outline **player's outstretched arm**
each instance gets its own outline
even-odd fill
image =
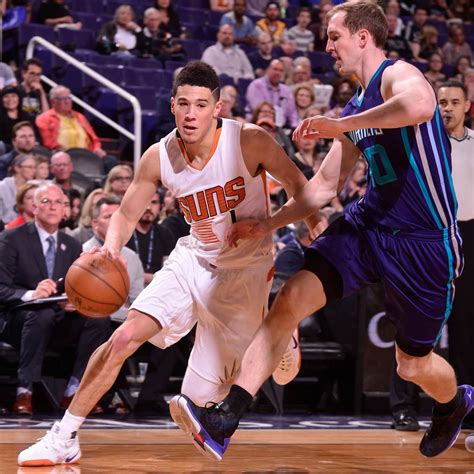
[[[135,228],[138,221],[155,193],[161,178],[160,174],[159,145],[155,143],[145,152],[139,162],[133,181],[124,196],[119,209],[113,214],[103,248],[114,256],[118,256],[122,247],[128,242]]]
[[[328,138],[339,137],[345,132],[358,129],[371,128],[397,128],[419,124],[430,120],[433,116],[436,106],[436,98],[432,87],[417,68],[403,61],[399,61],[384,71],[381,87],[384,103],[358,114],[336,119],[321,116],[317,116],[305,119],[295,131],[293,135],[294,140],[304,136],[319,138]]]

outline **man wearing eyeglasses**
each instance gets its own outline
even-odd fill
[[[43,360],[46,347],[63,350],[77,344],[75,362],[67,389],[74,385],[78,385],[87,361],[94,350],[107,339],[110,328],[108,320],[92,319],[81,317],[69,302],[38,304],[29,303],[39,298],[45,298],[64,292],[59,282],[64,279],[69,267],[80,254],[82,249],[80,243],[73,238],[58,230],[64,211],[64,196],[62,191],[57,185],[49,183],[38,188],[34,195],[34,221],[13,229],[4,231],[0,236],[0,305],[4,307],[0,314],[0,340],[10,344],[19,350],[18,384],[16,400],[13,406],[14,414],[31,415],[33,410],[32,403],[33,384],[41,380]]]
[[[78,190],[84,197],[85,187],[81,186],[80,182],[77,182],[73,179],[72,174],[74,167],[70,155],[66,152],[62,151],[58,151],[51,156],[50,163],[50,171],[53,176],[53,182],[59,186],[60,186],[63,191],[66,191],[73,188]]]
[[[39,59],[31,58],[26,60],[22,69],[22,74],[23,82],[19,85],[19,89],[21,96],[21,104],[22,110],[36,118],[41,113],[50,109],[46,93],[41,83],[41,77],[43,69],[42,63]]]
[[[73,104],[70,88],[59,85],[54,87],[50,91],[49,96],[52,108],[38,115],[36,119],[36,124],[40,132],[43,144],[47,148],[51,150],[67,150],[71,148],[80,148],[87,149],[103,159],[105,172],[108,172],[117,162],[116,158],[108,155],[102,148],[101,143],[93,128],[87,119],[83,114],[73,110]]]

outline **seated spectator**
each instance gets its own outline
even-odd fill
[[[107,195],[100,198],[92,208],[92,219],[91,224],[93,232],[93,236],[82,245],[83,251],[87,251],[94,247],[102,247],[104,243],[111,217],[115,211],[119,208],[121,200],[119,197],[112,195]],[[144,272],[142,264],[139,257],[136,252],[124,246],[121,251],[121,255],[125,260],[127,264],[127,271],[129,276],[130,288],[128,298],[125,304],[110,316],[113,321],[122,322],[125,320],[129,306],[144,288]]]
[[[113,54],[126,59],[133,57],[137,51],[137,35],[141,32],[141,28],[134,20],[135,15],[131,5],[120,5],[115,12],[113,20],[106,23],[102,26],[97,37],[97,48],[99,52],[106,54]]]
[[[17,86],[17,81],[14,73],[10,66],[2,62],[0,62],[0,90],[7,86]]]
[[[291,141],[282,128],[276,125],[276,111],[274,106],[269,102],[263,101],[255,108],[250,122],[258,125],[264,129],[283,147],[285,151],[291,158],[294,153],[294,148]]]
[[[412,20],[408,21],[404,32],[405,38],[408,42],[413,51],[417,43],[419,43],[419,36],[420,38],[422,28],[425,26],[428,19],[428,12],[427,8],[422,5],[418,5],[415,9]]]
[[[470,57],[466,56],[460,56],[457,61],[455,66],[455,70],[454,74],[453,79],[463,83],[467,74],[471,74],[474,72],[472,66]]]
[[[317,140],[313,138],[302,138],[295,143],[297,150],[292,159],[296,165],[302,172],[308,180],[312,178],[315,173],[315,164],[318,158],[317,147]]]
[[[25,155],[32,154],[34,146],[36,145],[36,139],[33,124],[28,121],[22,121],[17,123],[13,127],[11,137],[11,142],[13,149],[9,152],[1,156],[0,157],[0,180],[6,177],[8,169],[12,163],[15,157],[21,154]]]
[[[255,76],[256,78],[263,76],[270,63],[274,56],[272,53],[273,47],[273,41],[271,37],[268,33],[260,33],[258,36],[257,45],[257,49],[248,54],[248,58],[251,63],[254,70]]]
[[[71,157],[67,152],[59,151],[52,155],[50,162],[50,171],[53,177],[53,183],[57,184],[64,192],[68,191],[70,189],[76,189],[82,197],[87,189],[82,185],[74,181],[72,175],[73,169],[74,169]]]
[[[386,15],[388,20],[388,16],[394,16],[396,25],[393,31],[394,35],[398,36],[402,36],[405,26],[402,19],[400,17],[400,11],[401,13],[400,6],[398,0],[389,0],[386,5],[385,10]]]
[[[237,90],[234,86],[230,85],[225,85],[221,90],[220,99],[223,104],[219,116],[224,118],[228,118],[240,121],[245,122],[244,116],[245,116],[244,112],[240,107],[238,101],[238,94]]]
[[[157,222],[161,207],[161,195],[157,192],[153,197],[140,219],[137,225],[132,237],[126,245],[130,249],[137,253],[142,263],[145,272],[144,277],[145,285],[149,284],[153,278],[153,274],[157,271],[161,269],[166,258],[174,248],[177,240],[167,228]]]
[[[24,121],[28,121],[34,124],[34,119],[30,114],[26,113],[21,109],[20,100],[20,94],[18,87],[8,86],[3,88],[0,92],[1,101],[0,106],[0,140],[8,145],[12,145],[13,128],[16,124]]]
[[[0,315],[3,321],[0,339],[12,345],[20,351],[17,395],[13,408],[14,413],[31,415],[33,410],[32,401],[33,384],[41,379],[44,354],[49,340],[55,349],[65,350],[75,344],[77,348],[73,370],[66,391],[78,386],[88,360],[95,349],[105,341],[110,332],[108,319],[86,318],[76,313],[73,306],[67,302],[46,304],[32,308],[15,308],[15,305],[50,296],[62,291],[57,283],[58,279],[64,278],[69,267],[79,256],[81,252],[80,244],[72,238],[58,231],[59,223],[63,215],[63,194],[60,188],[53,184],[47,184],[36,189],[34,196],[34,221],[4,232],[0,237],[0,302],[11,307]]]
[[[309,8],[305,7],[301,7],[298,11],[296,19],[297,24],[289,29],[286,34],[286,37],[294,41],[295,41],[297,50],[305,53],[313,50],[314,46],[314,35],[311,30],[308,29],[308,27],[311,22],[311,13]]]
[[[90,192],[86,198],[82,207],[81,214],[78,227],[71,231],[66,230],[66,232],[80,242],[81,244],[93,237],[92,222],[92,210],[94,206],[105,194],[102,188],[97,188]]]
[[[450,4],[450,8],[452,12],[454,17],[463,21],[468,22],[472,21],[472,3],[467,0],[453,0]]]
[[[209,7],[211,11],[222,12],[230,12],[232,9],[234,1],[232,0],[209,0]]]
[[[68,225],[67,227],[71,230],[75,229],[78,225],[81,214],[81,207],[82,203],[81,198],[82,198],[81,194],[76,188],[71,188],[64,193],[69,197],[70,207],[70,213]]]
[[[127,165],[117,165],[111,169],[107,176],[106,181],[104,186],[104,190],[105,194],[114,194],[121,198],[122,198],[126,191],[130,185],[133,179],[133,171],[131,167]]]
[[[186,221],[183,214],[180,209],[175,195],[169,190],[162,193],[163,197],[163,204],[160,219],[160,223],[170,231],[174,238],[176,240],[189,234],[190,226]]]
[[[292,128],[296,127],[298,123],[298,117],[293,95],[291,89],[282,82],[284,74],[283,64],[279,59],[272,60],[263,77],[256,79],[249,84],[246,94],[246,119],[250,120],[255,109],[263,101],[267,101],[275,107],[276,115],[275,119],[277,127],[288,126]]]
[[[384,48],[387,52],[392,51],[396,51],[400,57],[409,60],[413,57],[413,53],[411,48],[408,42],[404,37],[397,33],[398,29],[398,25],[397,20],[400,20],[395,15],[391,14],[387,14],[386,16],[388,24],[388,32],[387,37]]]
[[[43,69],[42,62],[35,58],[26,59],[22,69],[22,74],[23,82],[19,85],[19,89],[21,100],[21,107],[24,112],[29,114],[34,118],[41,113],[49,110],[49,105],[47,96],[41,83],[41,77]]]
[[[246,0],[234,0],[233,11],[230,11],[222,16],[220,22],[220,26],[227,24],[233,28],[235,43],[240,44],[254,45],[256,43],[255,26],[252,20],[245,15],[246,7]]]
[[[49,159],[42,155],[36,155],[35,157],[36,165],[35,180],[43,181],[48,179],[50,175],[50,163]]]
[[[66,27],[76,29],[80,29],[83,25],[79,22],[75,22],[73,17],[72,17],[68,6],[66,5],[64,0],[46,0],[45,2],[41,3],[38,12],[38,22],[44,24],[56,27]]]
[[[443,66],[443,59],[441,55],[437,53],[433,53],[429,59],[428,64],[428,68],[424,75],[436,91],[437,91],[440,83],[446,81],[446,75],[442,72]]]
[[[91,125],[85,116],[81,113],[72,109],[72,98],[70,90],[66,87],[60,85],[52,88],[49,94],[52,107],[51,109],[39,115],[36,119],[36,124],[40,132],[44,147],[50,150],[66,150],[70,148],[84,148],[90,150],[103,160],[104,164],[104,168],[106,172],[112,168],[117,162],[116,158],[108,155],[103,149],[100,141]]]
[[[8,223],[4,228],[9,229],[25,224],[34,220],[34,210],[33,201],[35,190],[40,186],[33,182],[27,182],[20,187],[16,195],[16,203],[15,207],[18,214],[16,218]]]
[[[339,118],[345,106],[352,97],[355,92],[352,82],[348,79],[341,79],[335,86],[334,90],[334,94],[335,106],[328,111],[324,115],[331,118]]]
[[[304,84],[309,85],[313,85],[320,82],[318,79],[311,79],[310,68],[309,70],[302,64],[295,64],[293,60],[293,67],[292,67],[290,76],[285,83],[294,91],[297,86]],[[303,60],[308,58],[302,57]]]
[[[464,32],[462,25],[456,24],[452,24],[449,28],[448,37],[448,41],[442,48],[442,52],[444,59],[444,63],[451,65],[455,65],[458,58],[462,56],[466,56],[472,60],[472,51],[470,45],[465,41],[465,37]]]
[[[36,164],[33,155],[18,155],[14,160],[10,168],[11,172],[9,177],[4,178],[0,183],[0,220],[6,225],[18,216],[18,212],[15,210],[16,198],[17,193],[20,187],[35,176]]]
[[[295,104],[298,115],[299,121],[300,122],[306,118],[307,114],[308,108],[312,106],[315,100],[314,89],[312,85],[303,83],[295,87],[294,92]]]
[[[160,30],[162,14],[155,8],[151,7],[144,11],[143,19],[144,27],[138,36],[137,48],[141,57],[154,57],[160,61],[175,60],[185,60],[185,54],[181,42],[178,38],[173,38],[169,32]]]
[[[201,60],[212,66],[218,75],[225,74],[233,78],[236,84],[240,78],[251,79],[255,78],[252,66],[244,51],[234,44],[234,36],[232,26],[225,24],[219,27],[217,38],[217,43],[209,47],[204,51]]]
[[[280,19],[281,12],[280,11],[280,6],[278,2],[270,1],[266,5],[264,18],[257,21],[256,26],[257,34],[264,32],[270,34],[270,35],[275,46],[279,45],[283,38],[286,30],[286,26],[284,22]]]
[[[414,43],[412,48],[413,52],[414,59],[419,62],[428,62],[429,58],[434,54],[442,55],[441,50],[438,45],[438,32],[436,28],[429,25],[427,25],[422,28],[418,43]]]
[[[359,200],[364,193],[367,177],[366,178],[367,170],[367,166],[365,160],[359,159],[347,178],[338,196],[342,206],[346,207],[353,202]]]
[[[317,9],[318,14],[317,19],[319,21],[313,21],[309,26],[309,28],[313,33],[315,39],[314,42],[314,51],[325,51],[328,37],[327,36],[327,13],[334,7],[330,2],[325,4],[321,4],[319,9]]]
[[[165,32],[170,33],[172,38],[179,38],[184,39],[185,35],[183,28],[180,21],[179,16],[173,8],[171,0],[155,0],[154,6],[161,14],[161,22],[160,27],[164,33]]]
[[[274,56],[278,58],[283,61],[288,58],[289,64],[292,65],[292,61],[297,58],[305,54],[297,49],[296,41],[290,38],[285,35],[277,46],[274,47],[273,52]]]
[[[438,21],[445,21],[454,18],[454,14],[451,10],[448,4],[447,0],[431,0],[430,9],[430,18],[434,19]]]

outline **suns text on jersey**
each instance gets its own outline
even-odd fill
[[[233,209],[244,200],[246,195],[244,178],[240,176],[229,181],[223,186],[214,186],[183,197],[178,197],[177,199],[185,218],[188,223],[201,221],[215,216],[219,213],[221,214]]]

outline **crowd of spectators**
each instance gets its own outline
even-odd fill
[[[88,118],[73,106],[73,98],[68,83],[49,88],[41,80],[44,65],[38,58],[18,62],[16,73],[6,63],[0,63],[0,220],[6,230],[0,236],[0,250],[18,237],[12,230],[26,224],[32,233],[40,226],[43,207],[53,208],[59,214],[56,231],[87,248],[103,241],[110,216],[117,208],[133,177],[134,170],[127,157],[107,152]],[[222,117],[254,123],[268,131],[309,179],[316,173],[330,145],[329,141],[308,139],[292,143],[291,132],[304,118],[317,114],[338,117],[358,86],[350,77],[341,77],[333,67],[322,66],[326,38],[326,13],[332,6],[331,0],[291,2],[272,2],[253,0],[210,0],[209,10],[220,15],[220,23],[209,29],[213,36],[203,40],[202,59],[213,66],[222,79]],[[467,2],[426,1],[422,2],[389,0],[385,5],[389,27],[385,51],[390,58],[411,61],[422,70],[435,89],[449,77],[463,82],[474,100],[474,89],[472,9]],[[191,58],[186,46],[192,38],[192,28],[179,18],[186,3],[168,0],[151,1],[139,15],[134,4],[119,5],[113,15],[96,32],[96,50],[104,55],[116,56],[125,62],[138,57],[156,60],[157,70],[170,61],[185,61]],[[177,239],[189,231],[173,196],[160,188],[139,222],[124,255],[129,260],[146,286],[172,250]],[[18,341],[31,330],[27,323],[33,312],[11,306],[29,301],[32,294],[39,295],[44,281],[52,281],[43,261],[35,277],[20,282],[13,278],[16,269],[1,261],[0,288],[16,287],[16,296],[0,302],[8,307],[8,324],[20,313],[22,325],[5,332],[5,325],[0,325],[0,339],[19,347]],[[367,180],[365,161],[360,160],[336,199],[323,210],[322,217],[328,223],[347,206],[363,194]],[[84,29],[83,25],[64,0],[49,0],[42,3],[31,20],[56,28]],[[90,179],[75,171],[72,149],[84,149],[102,160],[104,175]],[[158,123],[154,135],[158,141],[175,127],[169,108],[169,91],[157,98]],[[19,379],[15,409],[17,413],[31,413],[32,384],[40,377],[35,373]],[[74,342],[80,362],[71,374],[63,405],[67,404],[78,385],[83,368],[81,355],[95,349],[89,345],[85,349],[80,340]],[[287,251],[301,259],[301,250],[309,243],[307,230],[299,223],[290,238]],[[41,329],[47,342],[64,311],[72,311],[55,303],[48,306],[52,318],[49,326]],[[273,204],[278,207],[286,200],[280,184],[269,179]],[[150,401],[145,392],[140,399],[141,406],[154,406],[162,394],[150,389],[154,398]],[[295,265],[283,256],[277,260],[282,273],[292,270]],[[153,350],[149,356],[156,363],[170,357]],[[112,324],[106,329],[100,327],[94,340],[100,343]],[[279,233],[275,237],[276,251],[284,247]],[[47,257],[47,245],[42,241],[45,261]],[[465,37],[468,24],[471,36]],[[43,357],[41,350],[35,357]]]

